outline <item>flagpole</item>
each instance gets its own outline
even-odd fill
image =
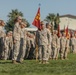
[[[38,45],[38,37],[36,37],[36,50],[35,48],[36,54],[36,61],[38,61],[38,48],[39,50]],[[40,8],[41,4],[39,2],[38,6],[40,6],[37,8]]]

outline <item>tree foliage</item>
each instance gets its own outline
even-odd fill
[[[6,32],[11,31],[13,31],[14,23],[15,20],[17,16],[19,16],[23,17],[23,13],[22,12],[17,10],[16,8],[15,10],[13,10],[9,13],[7,17],[8,17],[8,19],[5,26]],[[22,20],[27,22],[27,27],[31,26],[30,25],[26,19],[24,19]]]
[[[52,27],[52,31],[53,29],[57,30],[60,20],[59,17],[59,13],[55,14],[53,13],[49,13],[47,17],[46,15],[45,21],[50,22],[51,22]]]
[[[59,23],[60,23],[59,15],[58,12],[55,18],[54,22],[55,26],[54,24],[54,29],[57,30],[58,28]]]

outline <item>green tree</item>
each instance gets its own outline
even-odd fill
[[[60,20],[59,17],[59,13],[55,14],[53,13],[51,14],[50,12],[49,14],[46,18],[45,21],[50,22],[51,22],[52,28],[52,32],[54,29],[57,30]]]
[[[18,16],[22,16],[23,18],[23,13],[18,11],[16,8],[15,10],[13,10],[9,13],[7,17],[8,17],[8,19],[5,26],[6,32],[11,31],[13,31],[14,23],[16,17]],[[25,19],[22,20],[27,22],[27,27],[31,26],[30,25],[29,22]]]
[[[51,27],[51,32],[53,32],[54,26],[55,17],[56,17],[54,13],[49,13],[47,17],[46,15],[45,21],[50,22],[51,22],[52,28]]]
[[[54,21],[54,29],[57,30],[58,28],[59,22],[60,24],[59,13],[57,13],[57,14]]]
[[[51,22],[52,26],[55,19],[55,14],[51,13],[53,14],[50,13],[49,14],[46,18],[45,21],[50,22]]]

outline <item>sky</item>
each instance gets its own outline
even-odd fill
[[[49,13],[56,13],[54,14],[59,13],[61,15],[69,14],[74,15],[76,15],[76,0],[0,0],[0,19],[4,20],[6,22],[8,19],[7,14],[8,16],[9,12],[11,12],[12,9],[18,9],[18,11],[21,11],[24,15],[24,17],[27,21],[28,19],[28,21],[31,25],[32,27],[32,23],[37,12],[39,6],[39,2],[41,4],[40,9],[41,7],[41,13],[40,11],[41,15],[41,20],[44,20]]]

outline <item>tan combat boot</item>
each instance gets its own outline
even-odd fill
[[[49,64],[48,60],[47,62],[46,60],[46,64]]]
[[[46,64],[46,60],[43,60],[42,63],[45,64]]]
[[[15,61],[17,60],[12,60],[13,65],[14,64],[19,64]]]
[[[39,60],[39,64],[42,64],[42,62],[43,61]]]

